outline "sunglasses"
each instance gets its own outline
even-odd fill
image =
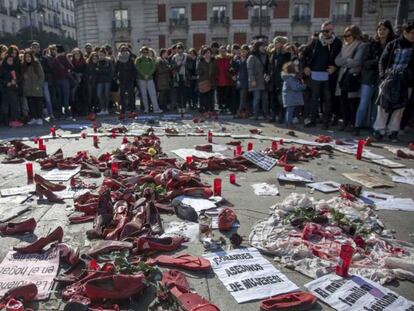
[[[327,30],[322,30],[322,33],[328,33],[332,32],[332,30],[326,29]]]
[[[348,34],[343,36],[345,37],[343,38],[348,38],[353,36],[349,34]]]

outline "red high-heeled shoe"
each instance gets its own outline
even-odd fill
[[[43,237],[32,243],[25,246],[19,247],[16,246],[12,248],[17,252],[26,254],[29,253],[37,253],[41,252],[44,247],[49,244],[53,242],[56,242],[61,243],[63,238],[63,231],[62,227],[59,226],[47,236]]]

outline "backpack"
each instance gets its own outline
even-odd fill
[[[380,106],[387,112],[389,112],[406,106],[406,98],[408,98],[408,89],[407,80],[405,72],[401,71],[390,71],[385,78],[381,83],[379,87],[380,91],[380,97],[379,95],[380,102]]]

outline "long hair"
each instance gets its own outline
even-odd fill
[[[92,64],[92,60],[95,56],[99,61],[98,53],[96,52],[92,52],[87,60],[87,61],[88,64]]]
[[[265,43],[263,41],[259,40],[258,40],[254,42],[252,50],[252,54],[257,55],[259,55],[260,51],[260,47],[263,46],[265,46]]]
[[[30,65],[31,66],[32,66],[39,63],[39,62],[31,50],[26,50],[23,55],[22,64],[22,73],[25,73]],[[31,63],[30,64],[26,62],[26,56],[29,55],[30,55],[31,59]]]
[[[377,41],[381,40],[380,39],[377,32],[380,27],[382,26],[388,29],[389,31],[389,33],[386,39],[386,42],[392,41],[395,37],[395,35],[392,24],[389,20],[383,20],[379,22],[376,28],[376,34],[374,39]]]
[[[344,31],[344,34],[348,32],[350,32],[350,33],[354,40],[361,40],[362,33],[359,27],[355,25],[351,25],[351,26],[346,27]]]

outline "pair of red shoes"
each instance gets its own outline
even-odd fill
[[[43,197],[43,196],[47,198],[49,202],[58,203],[64,203],[64,199],[52,192],[57,191],[61,191],[67,188],[66,187],[65,185],[53,183],[45,179],[41,176],[37,174],[36,173],[34,177],[34,181],[36,184],[36,192],[39,196]]]
[[[227,231],[232,230],[233,226],[236,222],[237,221],[237,217],[235,213],[232,209],[228,208],[223,208],[220,212],[218,216],[218,226],[220,231]]]
[[[0,233],[5,236],[15,235],[16,234],[29,233],[33,233],[35,229],[37,224],[35,219],[34,218],[30,218],[30,219],[20,222],[11,222],[3,224],[0,224]]]

